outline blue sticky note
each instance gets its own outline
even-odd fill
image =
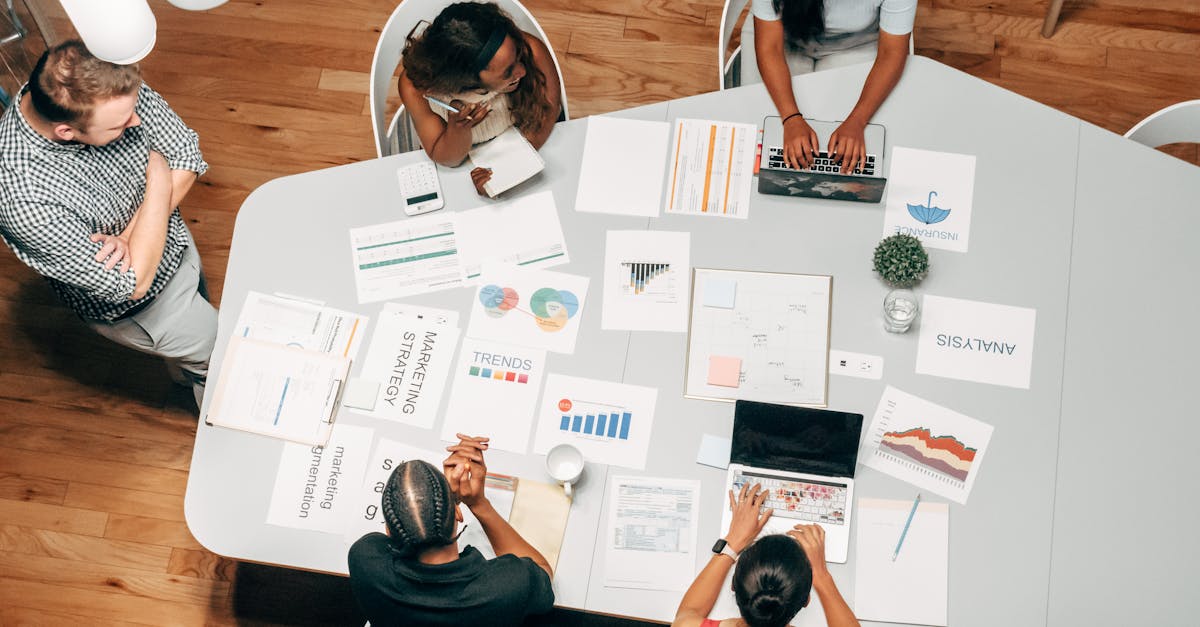
[[[707,434],[703,435],[696,461],[701,464],[721,469],[727,469],[730,460],[731,448],[731,439]]]
[[[734,280],[708,278],[704,284],[704,306],[729,309],[733,308],[735,304],[737,282]]]

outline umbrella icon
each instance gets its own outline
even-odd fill
[[[950,214],[951,209],[943,209],[933,206],[932,198],[937,195],[936,191],[930,191],[926,205],[916,205],[906,203],[910,215],[915,219],[928,225],[941,222]]]

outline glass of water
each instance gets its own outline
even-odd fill
[[[902,333],[907,332],[918,314],[918,302],[914,293],[908,289],[894,289],[886,295],[883,309],[885,330],[894,333]]]

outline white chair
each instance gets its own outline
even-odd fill
[[[391,92],[391,81],[399,64],[408,34],[422,21],[430,21],[455,0],[405,0],[396,8],[382,30],[371,66],[370,106],[377,153],[379,157],[420,149],[420,143],[410,117],[402,104],[390,120],[386,119],[387,98]],[[517,0],[492,0],[502,9],[510,15],[517,27],[536,36],[544,42],[551,54],[561,87],[562,120],[568,119],[566,92],[560,65],[546,34],[531,13]]]
[[[1200,100],[1192,100],[1171,105],[1152,114],[1132,127],[1124,136],[1129,139],[1153,148],[1172,143],[1186,142],[1191,143],[1200,143]]]
[[[740,67],[742,46],[748,42],[743,42],[731,52],[728,51],[734,29],[749,0],[726,0],[722,15],[717,52],[718,56],[719,84],[721,90],[740,86]],[[749,15],[745,19],[753,19]]]

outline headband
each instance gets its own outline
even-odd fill
[[[506,38],[507,34],[504,28],[498,27],[493,29],[488,39],[481,48],[476,56],[473,65],[474,71],[479,72],[486,68]]]

